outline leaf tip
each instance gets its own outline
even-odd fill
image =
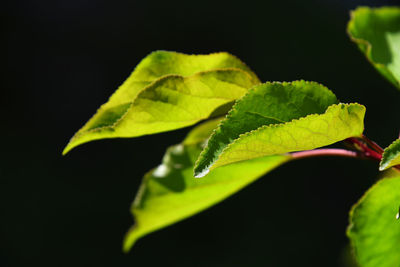
[[[210,169],[209,168],[205,168],[200,170],[195,170],[194,173],[194,177],[197,178],[201,178],[207,175],[210,171]]]
[[[65,156],[72,148],[70,145],[70,143],[68,143],[65,147],[62,152],[62,156]]]
[[[140,236],[137,231],[137,229],[134,224],[134,227],[133,225],[126,234],[124,238],[122,246],[122,250],[125,254],[129,252],[133,246],[140,237]]]
[[[387,169],[387,168],[386,164],[380,164],[379,167],[379,171],[383,171]]]
[[[75,135],[67,144],[65,147],[62,152],[62,156],[64,156],[77,146],[80,144],[78,142],[77,144],[74,140]]]

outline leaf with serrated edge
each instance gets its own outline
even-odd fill
[[[74,136],[64,150],[63,155],[80,144],[99,139],[123,137],[132,137],[172,130],[192,125],[215,113],[220,114],[226,112],[230,106],[229,103],[240,97],[251,87],[260,82],[255,74],[243,63],[235,57],[227,53],[216,53],[208,55],[187,55],[173,52],[157,51],[144,58],[129,77],[110,98],[108,102],[101,106],[97,112]]]
[[[400,139],[395,140],[390,146],[385,149],[380,163],[379,170],[383,171],[384,170],[389,168],[400,164]]]
[[[223,149],[216,160],[202,169],[196,168],[197,172],[195,172],[196,177],[202,177],[215,168],[236,162],[265,156],[305,150],[309,150],[332,144],[350,137],[361,137],[364,128],[363,121],[365,113],[365,107],[358,104],[340,104],[330,106],[324,114],[314,114],[285,123],[262,126],[255,130],[243,134]]]
[[[399,266],[400,262],[400,222],[397,218],[399,210],[400,200],[400,173],[393,170],[389,170],[389,174],[385,174],[387,178],[382,179],[372,186],[352,209],[350,213],[350,223],[347,234],[350,239],[354,249],[355,255],[361,267],[390,267]]]
[[[371,63],[379,72],[399,89],[400,89],[400,7],[384,7],[378,8],[360,7],[351,13],[351,19],[348,25],[348,32],[351,38],[357,45]]]
[[[194,163],[200,152],[204,139],[192,138],[202,136],[208,137],[219,121],[215,120],[207,122],[195,128],[182,144],[170,147],[164,157],[163,163],[153,170],[146,174],[141,185],[131,209],[136,223],[127,233],[124,242],[124,251],[128,251],[137,240],[147,234],[170,225],[195,214],[219,202],[228,197],[263,175],[291,159],[289,155],[270,156],[230,165],[219,169],[209,175],[208,179],[193,179],[193,169]]]
[[[310,114],[319,114],[324,113],[329,106],[338,102],[334,94],[327,88],[315,82],[297,81],[292,82],[269,82],[255,86],[242,98],[237,102],[213,134],[210,139],[207,146],[200,156],[195,169],[196,174],[200,173],[205,170],[217,159],[219,155],[225,148],[242,134],[255,130],[262,126],[283,123],[306,116]]]

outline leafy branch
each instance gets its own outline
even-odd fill
[[[396,140],[385,150],[364,135],[364,119],[366,108],[359,103],[341,103],[330,90],[319,83],[304,81],[261,83],[256,74],[237,58],[227,53],[218,53],[207,55],[187,55],[174,52],[156,51],[144,58],[129,77],[97,112],[73,137],[64,150],[63,154],[84,143],[105,138],[127,138],[169,131],[197,124],[180,144],[172,146],[167,150],[161,164],[145,175],[131,209],[136,224],[127,232],[124,243],[124,251],[128,251],[137,240],[145,235],[191,216],[221,201],[281,165],[292,160],[324,156],[337,156],[372,160],[379,163],[379,170],[385,171],[382,179],[370,188],[350,212],[350,223],[347,233],[353,246],[358,263],[363,267],[391,267],[400,265],[400,225],[397,220],[400,201],[400,139]],[[374,9],[362,7],[352,12],[348,28],[349,35],[376,69],[400,90],[400,8],[388,7]],[[342,141],[348,148],[323,148]]]

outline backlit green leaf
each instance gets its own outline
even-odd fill
[[[153,170],[146,174],[132,207],[132,211],[135,220],[135,224],[126,235],[124,243],[124,250],[128,251],[137,239],[149,233],[172,224],[197,213],[221,201],[276,167],[290,160],[290,156],[273,156],[261,158],[235,164],[220,168],[209,175],[208,179],[194,179],[193,174],[194,163],[200,153],[204,140],[193,138],[193,136],[209,136],[212,129],[217,126],[218,120],[201,125],[193,131],[183,143],[169,148],[163,159],[163,163]]]
[[[362,135],[363,127],[363,118],[365,110],[363,106],[356,104],[347,105],[343,104],[330,106],[338,101],[333,93],[323,86],[313,82],[296,81],[291,83],[268,83],[256,86],[234,105],[232,109],[213,134],[208,142],[207,146],[201,154],[195,168],[195,176],[202,177],[210,170],[234,162],[265,156],[303,150],[307,150],[331,144],[349,137]]]
[[[351,241],[354,248],[356,257],[361,267],[391,267],[400,266],[400,220],[397,219],[399,210],[400,200],[400,174],[396,171],[391,171],[393,177],[382,179],[369,189],[359,202],[355,205],[350,213],[350,225],[347,233]],[[396,172],[394,176],[392,172]]]
[[[380,167],[379,168],[381,171],[400,164],[400,139],[395,140],[390,146],[385,149],[383,155],[382,154],[382,159],[380,163]]]
[[[142,60],[130,76],[98,111],[74,136],[64,150],[64,154],[77,145],[98,139],[122,137],[133,137],[172,130],[192,125],[210,116],[227,113],[234,100],[244,95],[247,90],[260,82],[255,74],[243,63],[235,57],[227,53],[218,53],[207,55],[188,55],[172,52],[159,51],[151,54]]]
[[[351,13],[351,19],[348,25],[348,32],[351,38],[358,46],[377,70],[397,87],[400,89],[400,7],[388,7],[376,8],[360,7]]]

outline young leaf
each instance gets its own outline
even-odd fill
[[[310,149],[331,144],[349,137],[362,135],[363,127],[363,119],[365,108],[357,104],[347,105],[343,104],[330,106],[338,101],[331,91],[319,84],[312,82],[297,81],[290,83],[268,83],[256,86],[238,101],[210,138],[206,147],[201,154],[195,168],[195,177],[201,177],[208,173],[211,169],[234,162],[270,155]]]
[[[219,155],[225,148],[242,134],[256,129],[264,125],[283,123],[315,113],[324,113],[327,107],[338,102],[334,94],[327,88],[315,82],[295,81],[289,83],[285,82],[283,83],[277,82],[261,84],[255,87],[247,94],[235,104],[234,108],[229,113],[227,117],[213,134],[209,141],[207,146],[200,156],[199,160],[196,165],[195,171],[196,175],[200,175],[204,171],[208,172],[208,166],[212,165]]]
[[[382,159],[380,163],[379,170],[383,171],[384,170],[394,166],[400,164],[400,139],[395,140],[390,146],[385,149],[383,155],[382,154]]]
[[[243,63],[235,57],[227,53],[218,53],[207,55],[187,55],[173,52],[157,51],[144,58],[130,76],[97,112],[74,136],[64,150],[63,155],[80,144],[98,139],[122,137],[133,137],[176,129],[192,125],[199,121],[207,118],[211,115],[227,112],[232,102],[243,95],[248,89],[259,82],[255,74]]]
[[[399,89],[400,89],[400,7],[388,7],[376,8],[360,7],[351,13],[351,19],[348,25],[348,32],[351,39],[355,42],[371,63],[378,71]]]
[[[369,189],[357,204],[352,209],[350,213],[350,224],[347,233],[351,241],[354,248],[356,257],[361,267],[388,267],[399,266],[400,262],[400,222],[398,216],[400,201],[400,174],[396,171],[394,177],[382,179]]]
[[[163,163],[153,170],[146,174],[132,207],[132,211],[135,220],[135,224],[126,235],[124,243],[124,251],[128,251],[137,239],[149,233],[177,222],[195,214],[221,201],[276,167],[288,161],[291,157],[287,155],[260,158],[223,167],[210,174],[208,179],[193,179],[193,166],[201,150],[204,139],[191,138],[195,136],[209,136],[212,129],[217,126],[218,120],[201,125],[193,131],[183,143],[169,148],[163,159]]]

